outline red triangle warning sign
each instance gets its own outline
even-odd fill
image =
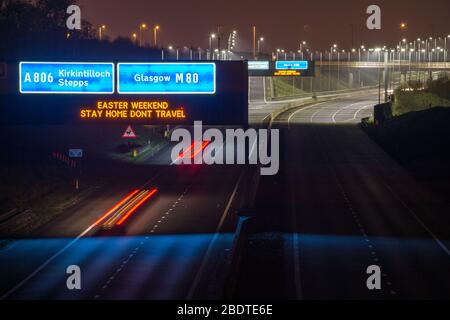
[[[122,138],[137,138],[137,136],[133,130],[130,124],[125,131],[122,136]]]

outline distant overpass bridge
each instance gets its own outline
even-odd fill
[[[446,74],[450,76],[450,62],[436,62],[410,63],[404,60],[392,60],[386,64],[382,62],[358,61],[316,61],[316,76],[313,78],[282,77],[278,78],[268,77],[264,78],[260,77],[250,77],[249,82],[249,101],[275,100],[306,97],[311,95],[330,92],[334,93],[344,91],[378,87],[379,85],[384,89],[384,79],[387,79],[388,85],[388,90],[393,90],[399,85],[408,81],[414,80],[423,82],[431,78],[435,79]],[[389,72],[385,78],[385,72],[386,67]]]
[[[411,63],[407,60],[394,60],[387,63],[387,67],[410,67],[413,69],[423,69],[446,70],[450,70],[450,62],[423,62],[419,63],[415,62],[411,62]],[[384,62],[346,61],[316,61],[316,66],[324,66],[340,67],[355,68],[385,68],[386,64]]]

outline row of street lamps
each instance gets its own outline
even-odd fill
[[[131,38],[132,42],[139,45],[139,46],[143,46],[143,34],[144,30],[148,29],[148,25],[145,23],[141,23],[139,26],[139,34],[135,32],[131,33]],[[157,39],[157,33],[160,29],[160,25],[156,25],[152,28],[153,34],[153,43],[156,48],[158,44]],[[98,36],[100,41],[102,41],[103,37],[103,35],[106,29],[106,25],[102,25],[98,27]]]
[[[370,61],[370,56],[371,52],[389,52],[395,58],[397,54],[399,60],[412,60],[418,62],[434,61],[440,62],[442,53],[443,62],[447,62],[448,58],[448,49],[447,45],[450,40],[450,35],[443,37],[430,37],[422,39],[418,38],[413,41],[408,42],[406,38],[402,39],[395,48],[389,49],[386,46],[377,48],[368,49],[362,44],[358,49],[344,50],[339,50],[336,43],[331,46],[329,51],[324,51],[325,55],[328,54],[328,59],[332,60],[336,57],[338,61],[341,59],[341,54],[347,54],[347,58],[350,62],[354,54],[358,53],[358,61],[361,61],[363,53],[367,52],[367,61]],[[231,58],[231,54],[236,45],[236,39],[237,31],[235,30],[230,34],[228,46],[227,50],[220,48],[221,34],[220,27],[218,27],[217,33],[210,33],[208,39],[209,47],[206,51],[206,60]],[[301,41],[298,51],[289,51],[290,56],[294,61],[298,54],[302,60],[307,59],[314,60],[314,58],[323,60],[323,53],[318,51],[312,52],[307,46],[306,41]],[[149,28],[146,23],[139,24],[139,33],[133,32],[130,39],[139,46],[143,46],[143,32]],[[262,44],[265,39],[261,36],[256,37],[256,27],[253,27],[254,55],[254,59],[258,59],[261,52]],[[288,60],[288,52],[283,49],[277,49],[276,52],[272,52],[272,59],[278,60],[281,58]],[[158,44],[157,37],[160,26],[156,25],[152,28],[153,34],[153,43],[156,48]],[[98,26],[98,36],[101,41],[107,28],[105,24]],[[177,51],[177,60],[179,57],[179,50],[169,46],[168,49]],[[399,27],[403,30],[406,29],[406,23],[402,23]],[[213,40],[217,41],[216,48],[213,49]],[[202,49],[198,47],[199,56],[202,56]],[[190,56],[195,55],[191,52]]]
[[[340,49],[336,43],[331,45],[330,50],[325,52],[319,51],[312,52],[309,48],[306,48],[306,42],[302,42],[299,51],[287,51],[283,49],[278,49],[272,54],[273,58],[278,60],[282,58],[286,60],[290,59],[295,60],[298,52],[301,59],[318,60],[322,61],[324,56],[328,56],[328,60],[335,60],[340,61],[342,57],[350,62],[357,53],[359,63],[364,59],[362,54],[367,54],[367,61],[371,61],[371,54],[374,53],[380,56],[382,52],[389,52],[389,57],[392,56],[391,60],[409,60],[413,62],[448,62],[448,44],[450,40],[450,34],[445,37],[438,37],[436,38],[430,37],[424,40],[420,38],[413,41],[409,42],[405,38],[400,41],[397,46],[393,48],[384,47],[368,48],[362,44],[358,49],[354,48],[350,50]]]

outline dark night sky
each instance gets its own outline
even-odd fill
[[[180,46],[188,45],[208,47],[208,34],[216,30],[218,25],[222,26],[225,34],[237,28],[240,38],[238,44],[250,48],[251,26],[256,24],[258,34],[265,36],[264,50],[277,48],[296,49],[301,40],[307,40],[315,48],[321,49],[328,48],[335,42],[341,47],[351,47],[351,24],[354,24],[355,34],[355,45],[362,43],[372,46],[395,42],[402,37],[413,38],[431,36],[433,23],[436,36],[450,35],[450,0],[380,0],[376,1],[356,0],[278,0],[274,1],[240,0],[184,0],[160,0],[156,1],[134,0],[121,1],[115,0],[79,0],[83,17],[95,25],[107,24],[107,35],[113,38],[119,35],[128,36],[134,31],[138,31],[139,22],[145,22],[150,25],[159,24],[162,28],[159,34],[160,43],[166,46],[170,44]],[[382,31],[369,31],[365,26],[367,16],[366,9],[369,4],[378,4],[382,11]],[[408,22],[408,30],[402,34],[398,26],[401,21]],[[150,41],[150,31],[146,30],[146,40]]]

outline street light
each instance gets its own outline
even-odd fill
[[[144,23],[142,23],[139,27],[139,46],[142,46],[142,30],[146,29],[147,27],[148,26]]]
[[[153,30],[154,34],[154,43],[156,49],[157,46],[157,32],[160,28],[160,26],[158,25],[156,25]]]
[[[106,25],[102,25],[100,26],[99,27],[99,40],[102,41],[102,31],[106,29]]]
[[[450,35],[447,35],[447,37],[444,37],[444,62],[447,62],[448,53],[447,52],[447,42],[449,38],[450,40]]]
[[[264,40],[264,37],[260,37],[257,42],[257,49],[258,55],[259,57],[261,44]]]
[[[333,44],[333,45],[330,49],[330,61],[332,58],[332,53],[335,52],[336,52],[337,46],[337,44]]]
[[[213,55],[212,52],[212,39],[215,39],[216,38],[216,34],[215,33],[211,33],[209,37],[209,55],[208,59],[211,60]]]
[[[179,60],[179,50],[180,49],[176,48],[176,60]],[[175,48],[171,45],[168,47],[169,51],[173,51],[174,49]]]

